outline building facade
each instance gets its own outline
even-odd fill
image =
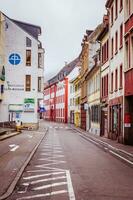
[[[123,26],[124,19],[124,12],[123,7],[120,0],[110,0],[112,1],[107,1],[106,6],[109,12],[109,34],[110,38],[109,41],[111,52],[110,50],[109,59],[109,70],[110,68],[109,77],[109,86],[110,84],[109,91],[109,138],[123,142],[124,136],[124,108],[123,110],[124,101],[123,97],[124,93],[123,85],[124,79],[123,73],[124,59],[123,37],[124,25]]]
[[[81,81],[80,80],[81,90],[81,98],[80,102],[81,112],[81,128],[85,130],[86,130],[86,111],[85,106],[87,103],[87,82],[85,78],[88,70],[88,53],[89,49],[88,40],[89,35],[93,32],[91,30],[87,30],[86,32],[86,36],[85,34],[81,44],[82,48],[80,55],[81,69],[80,73],[80,77]]]
[[[124,37],[124,44],[125,48],[124,55],[125,60],[124,65],[124,74],[125,80],[124,97],[124,112],[125,110],[124,117],[124,142],[127,144],[132,144],[133,146],[133,85],[132,87],[133,79],[133,1],[131,0],[125,0],[124,2],[123,0],[124,14],[124,24],[125,28]]]
[[[4,86],[4,100],[2,101],[0,113],[4,113],[0,117],[0,122],[11,121],[15,121],[16,119],[22,121],[23,126],[34,128],[38,128],[38,114],[39,104],[43,99],[43,82],[44,54],[44,50],[42,47],[41,42],[37,39],[41,33],[41,28],[38,26],[14,20],[4,15],[5,21],[4,19],[5,33],[5,78],[6,80]]]
[[[97,39],[99,43],[100,41],[100,50],[101,54],[100,63],[100,73],[101,75],[100,80],[101,78],[100,85],[100,92],[101,110],[101,124],[100,135],[106,137],[108,137],[108,127],[109,113],[108,104],[109,86],[109,19],[108,15],[104,15],[103,20],[103,27]]]
[[[88,107],[87,112],[87,120],[86,124],[87,130],[93,134],[98,135],[100,135],[100,44],[97,40],[97,38],[103,27],[103,24],[101,24],[96,27],[96,28],[90,35],[88,39],[89,46],[88,59],[88,71],[86,76],[87,86],[87,103]]]
[[[48,81],[48,86],[44,88],[44,103],[46,111],[45,115],[44,113],[44,118],[50,121],[54,121],[61,122],[65,123],[70,122],[70,87],[69,82],[72,77],[75,76],[77,69],[78,71],[77,65],[79,62],[79,58],[76,58],[75,60],[70,63],[65,65],[60,71],[57,75]]]
[[[4,24],[5,19],[4,16],[1,12],[0,14],[0,108],[1,110],[2,101],[4,97],[4,89],[5,73],[5,25],[4,27],[5,23]]]

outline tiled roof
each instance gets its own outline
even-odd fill
[[[36,25],[31,24],[19,21],[13,19],[9,19],[11,20],[21,28],[27,32],[35,38],[38,39],[38,37],[41,33],[41,27]]]

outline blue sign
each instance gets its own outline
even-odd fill
[[[40,107],[39,110],[40,113],[45,112],[46,112],[46,109],[44,107]]]
[[[9,60],[10,64],[14,65],[18,65],[20,63],[21,59],[20,55],[16,53],[14,53],[9,56]]]

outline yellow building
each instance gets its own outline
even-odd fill
[[[4,32],[5,30],[4,26],[5,28],[4,17],[3,15],[0,11],[0,102],[2,101],[4,92],[4,88],[5,74],[5,70],[4,66],[5,60],[5,52],[4,54],[5,50],[5,36]]]
[[[79,75],[73,82],[74,87],[75,91],[74,89],[75,93],[74,96],[75,102],[74,117],[74,123],[76,127],[80,127],[81,123],[81,117],[80,102],[81,93],[80,80],[81,80]]]
[[[89,45],[88,60],[88,72],[86,76],[87,86],[87,103],[88,107],[87,112],[87,118],[86,129],[90,132],[97,135],[100,135],[100,45],[97,40],[98,35],[102,28],[102,24],[100,24],[93,32],[89,37],[88,40]]]

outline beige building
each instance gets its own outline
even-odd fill
[[[86,76],[87,86],[87,109],[86,107],[87,113],[87,117],[86,124],[87,130],[94,134],[99,135],[100,135],[100,45],[98,41],[97,42],[97,38],[100,32],[103,27],[103,24],[99,24],[93,32],[89,37],[88,41],[89,45],[88,60],[88,72]]]

